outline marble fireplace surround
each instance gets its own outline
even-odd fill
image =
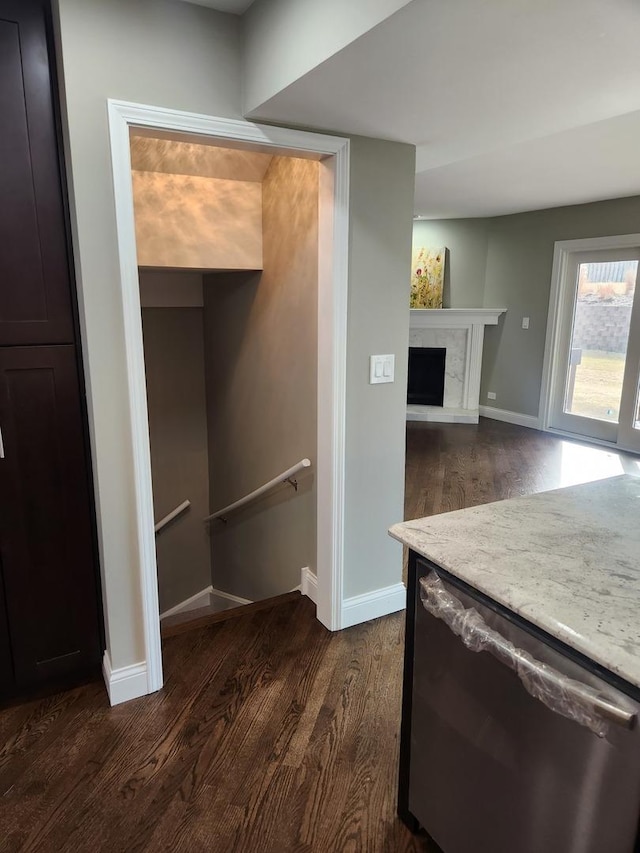
[[[411,404],[407,406],[407,420],[455,423],[478,423],[480,382],[484,333],[485,325],[497,325],[500,316],[506,309],[483,308],[479,309],[410,309],[409,347],[446,347],[444,398],[443,407]]]

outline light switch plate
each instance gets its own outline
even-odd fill
[[[395,364],[395,354],[385,354],[383,355],[374,355],[370,356],[370,384],[389,383],[394,382]]]

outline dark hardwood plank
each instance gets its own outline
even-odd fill
[[[428,850],[396,824],[393,805],[399,709],[399,667],[402,621],[400,615],[332,635],[315,620],[311,602],[299,596],[291,601],[165,640],[166,687],[156,695],[109,710],[98,684],[0,714],[4,743],[0,799],[8,814],[0,849],[9,851],[86,850],[332,850],[346,838],[346,849],[386,849],[364,835],[380,830],[396,850]]]
[[[26,851],[184,851],[188,853],[343,853],[435,853],[423,835],[412,835],[396,816],[404,616],[398,613],[333,635],[317,622],[309,600],[295,593],[283,602],[249,610],[164,639],[165,687],[159,693],[110,709],[100,682],[0,711],[0,852]],[[430,514],[561,485],[624,471],[640,473],[638,458],[568,442],[523,428],[484,421],[477,426],[414,425],[407,430],[407,517]]]
[[[405,508],[405,519],[422,517],[485,503],[562,487],[627,472],[640,474],[640,464],[637,456],[555,436],[536,430],[481,418],[479,425],[412,423],[407,424],[407,450]]]

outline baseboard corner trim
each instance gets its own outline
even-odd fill
[[[479,405],[479,415],[491,419],[522,426],[539,430],[542,429],[541,421],[539,417],[501,409],[491,406]]]
[[[397,583],[390,586],[352,597],[343,600],[342,615],[342,628],[347,628],[374,619],[403,610],[406,606],[406,589],[404,583]]]
[[[235,595],[213,587],[208,588],[212,597],[217,597],[235,604],[238,606],[242,606],[254,603],[254,601],[241,597]]]
[[[160,614],[160,620],[184,612],[208,606],[210,602],[210,597],[214,592],[213,588],[211,585],[165,611]]]
[[[116,669],[112,667],[109,652],[105,650],[103,660],[103,675],[111,707],[149,694],[147,671],[147,665],[145,661]]]
[[[315,604],[317,604],[317,577],[308,566],[301,569],[301,579],[300,590],[302,594],[307,596]]]

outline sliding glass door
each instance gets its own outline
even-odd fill
[[[640,298],[636,298],[636,283],[640,258],[640,247],[622,249],[570,252],[567,257],[560,292],[549,426],[584,437],[607,441],[629,449],[640,450],[640,419],[638,395],[640,368]]]

